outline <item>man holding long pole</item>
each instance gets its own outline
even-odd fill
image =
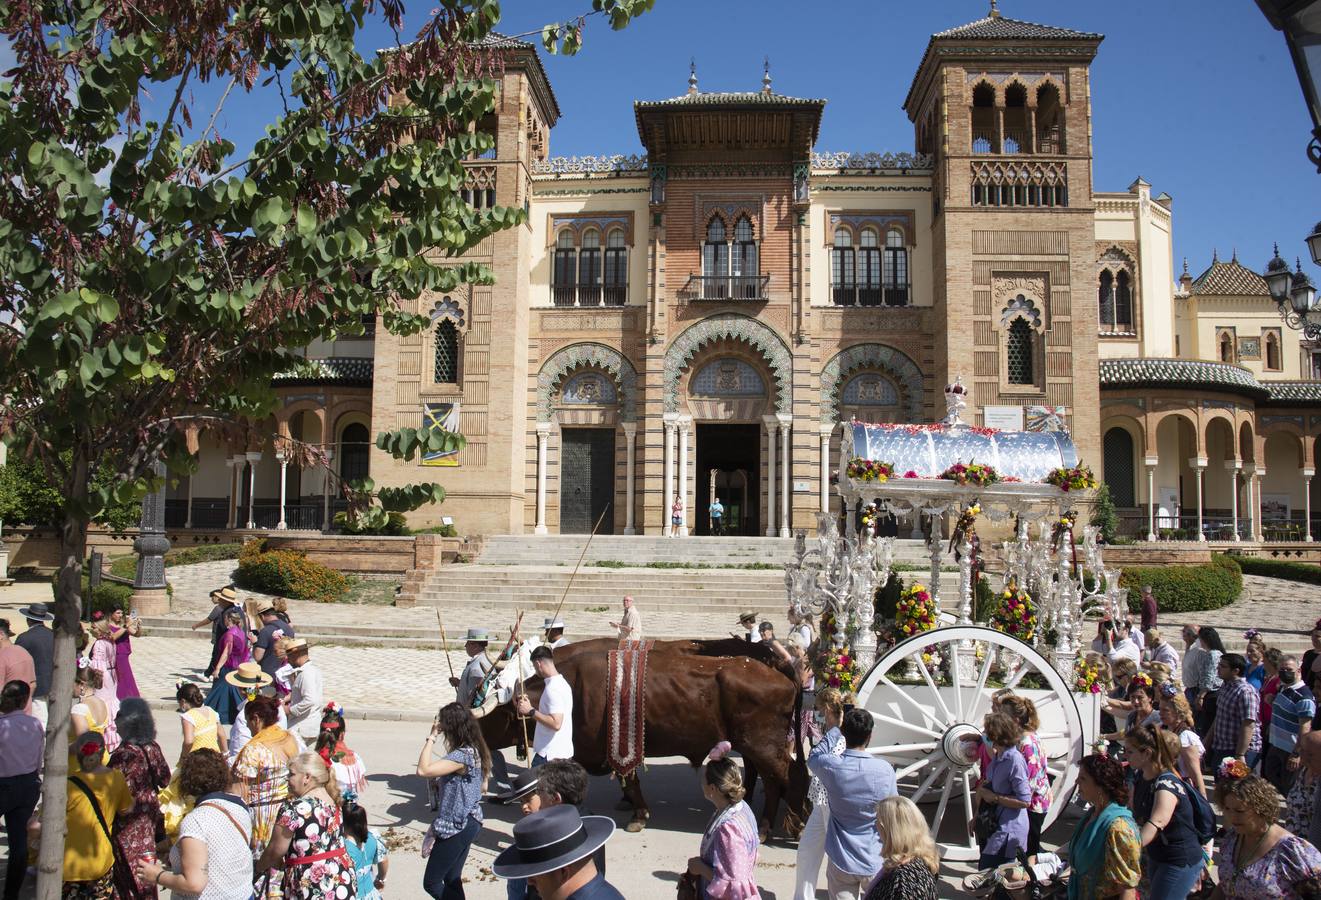
[[[457,702],[467,708],[471,708],[474,694],[483,681],[491,666],[486,654],[489,638],[488,630],[480,628],[468,628],[464,650],[469,658],[461,677],[450,676],[450,684],[456,688]]]

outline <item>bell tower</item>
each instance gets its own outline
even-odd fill
[[[1064,421],[1086,461],[1099,463],[1099,435],[1077,431],[1095,415],[1074,417],[1074,410],[1094,410],[1098,403],[1096,294],[1091,288],[1095,258],[1089,68],[1103,36],[1006,18],[993,0],[986,18],[932,35],[903,107],[915,127],[916,150],[935,155],[932,189],[936,325],[936,379],[951,382],[960,376],[972,387],[973,406],[966,417],[971,424],[984,424],[983,406],[1023,407],[1024,421]]]

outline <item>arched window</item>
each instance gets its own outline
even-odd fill
[[[1124,428],[1116,427],[1106,431],[1103,444],[1104,479],[1109,488],[1113,505],[1121,509],[1136,507],[1135,483],[1134,479],[1135,467],[1134,443],[1132,435]]]
[[[344,428],[340,436],[339,467],[340,477],[346,481],[360,480],[367,477],[369,473],[370,438],[367,426],[360,423],[353,423]]]
[[[1282,370],[1280,340],[1276,332],[1271,331],[1266,333],[1263,342],[1263,353],[1266,370],[1275,371]]]
[[[572,231],[566,229],[558,235],[554,257],[552,287],[553,301],[556,306],[574,306],[576,295],[576,251]]]
[[[744,216],[738,219],[735,226],[732,265],[733,285],[732,296],[747,299],[755,299],[759,294],[758,248],[755,241],[753,228],[748,218]]]
[[[832,282],[833,300],[836,305],[851,306],[857,302],[855,275],[855,253],[852,243],[852,236],[848,228],[836,228],[834,236],[834,245],[832,249]]]
[[[628,279],[627,266],[627,249],[624,230],[616,228],[608,234],[606,243],[604,273],[604,294],[605,304],[611,306],[621,306],[626,303]]]
[[[1115,332],[1130,333],[1134,332],[1133,303],[1130,274],[1122,269],[1115,278]]]
[[[434,379],[437,384],[458,384],[459,362],[458,331],[454,322],[447,318],[440,321],[435,330],[435,346]]]
[[[1015,82],[1007,87],[1005,93],[1005,109],[1003,115],[1003,154],[1019,154],[1028,153],[1030,148],[1027,109],[1027,89],[1020,83]]]
[[[1037,91],[1036,128],[1036,152],[1042,154],[1062,154],[1066,152],[1065,147],[1061,98],[1058,90],[1054,84],[1047,83],[1040,86]]]
[[[1012,385],[1035,385],[1034,356],[1034,332],[1026,319],[1017,316],[1008,329],[1008,341],[1006,354],[1008,383]]]
[[[708,225],[703,252],[703,297],[710,299],[723,299],[728,297],[729,249],[727,241],[725,223],[718,217],[714,217]]]
[[[890,229],[886,235],[886,244],[884,256],[884,268],[885,302],[887,306],[907,306],[909,301],[909,286],[908,253],[903,232],[898,229]]]
[[[998,152],[998,143],[996,139],[996,117],[994,88],[986,82],[981,82],[973,88],[971,116],[972,134],[972,153],[977,154],[988,154]]]
[[[858,251],[858,301],[860,306],[879,306],[882,301],[882,255],[877,233],[873,228],[864,228],[860,235],[860,247]]]
[[[1100,273],[1098,293],[1098,307],[1101,333],[1114,331],[1115,302],[1114,293],[1114,278],[1110,270],[1105,270]]]
[[[1234,363],[1235,359],[1234,336],[1228,332],[1223,332],[1220,337],[1219,342],[1219,354],[1221,362],[1230,363]]]
[[[601,253],[599,232],[593,229],[583,233],[578,261],[578,306],[596,306],[600,304],[601,294]]]

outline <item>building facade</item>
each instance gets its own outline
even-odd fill
[[[1321,393],[1296,334],[1283,327],[1261,277],[1233,259],[1174,284],[1171,199],[1138,178],[1124,193],[1099,193],[1092,185],[1090,69],[1102,36],[1008,19],[993,11],[987,18],[931,36],[903,108],[915,130],[912,153],[825,153],[815,147],[826,100],[786,97],[765,77],[759,90],[736,93],[701,91],[695,73],[679,97],[634,103],[644,157],[551,158],[559,105],[532,44],[491,37],[505,64],[496,109],[488,124],[496,150],[469,165],[465,196],[474,206],[524,206],[528,223],[487,238],[467,256],[494,268],[496,284],[418,301],[433,327],[407,338],[376,329],[362,339],[308,347],[317,374],[280,379],[276,433],[328,446],[337,474],[371,476],[379,486],[439,481],[449,499],[411,515],[417,525],[451,518],[461,533],[708,534],[711,498],[722,500],[728,534],[787,536],[830,506],[841,420],[922,423],[939,419],[942,386],[960,376],[973,393],[967,420],[991,428],[1069,430],[1082,458],[1105,476],[1134,529],[1165,533],[1185,526],[1196,487],[1206,524],[1240,508],[1245,534],[1264,527],[1264,512],[1304,507],[1321,414]],[[174,525],[323,528],[337,504],[324,472],[295,470],[276,447],[227,448],[202,436],[200,472],[171,493]],[[379,430],[434,425],[459,430],[468,443],[456,456],[400,462],[371,445]]]

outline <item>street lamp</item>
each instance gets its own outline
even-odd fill
[[[1296,269],[1291,273],[1286,262],[1280,256],[1276,244],[1274,257],[1269,262],[1264,276],[1270,293],[1277,304],[1281,316],[1289,327],[1302,331],[1305,339],[1311,341],[1321,340],[1321,310],[1316,309],[1316,291],[1309,276],[1302,271],[1300,260],[1296,261]],[[1309,248],[1321,249],[1321,225],[1308,239]]]
[[[1258,6],[1273,27],[1283,32],[1313,121],[1313,137],[1307,148],[1308,157],[1321,173],[1321,0],[1257,0]]]

